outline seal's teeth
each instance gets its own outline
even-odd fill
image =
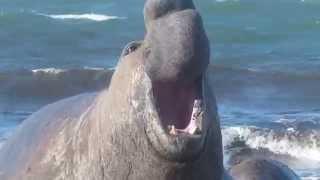
[[[196,134],[194,133],[196,132],[198,128],[195,126],[191,128],[188,130],[188,133],[192,135],[192,134]]]
[[[198,135],[202,133],[201,129],[198,127],[197,127],[193,133],[194,134],[198,134]]]
[[[202,101],[200,100],[195,100],[194,103],[193,109],[191,117],[191,120],[195,120],[194,121],[198,119],[196,118],[200,115],[201,111],[201,107]]]
[[[196,107],[200,108],[202,103],[202,100],[198,99],[195,99],[194,103],[194,107]]]
[[[173,135],[177,135],[177,131],[174,125],[169,125],[168,128],[169,134]]]

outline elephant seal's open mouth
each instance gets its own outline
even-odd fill
[[[146,133],[150,142],[157,152],[163,157],[169,160],[183,162],[193,160],[199,156],[205,147],[205,143],[208,131],[210,128],[210,122],[212,115],[207,111],[208,103],[206,99],[206,77],[203,75],[192,83],[182,84],[170,82],[151,82],[152,86],[150,89],[149,100],[149,109],[151,120],[146,123]]]
[[[210,106],[206,96],[210,92],[206,89],[207,85],[205,74],[209,63],[210,51],[210,45],[204,29],[201,17],[195,8],[191,0],[147,0],[144,10],[146,30],[146,34],[144,40],[136,51],[141,51],[145,72],[149,80],[148,91],[150,100],[146,109],[150,117],[148,122],[146,122],[146,133],[153,147],[163,156],[168,159],[176,161],[186,161],[191,160],[199,156],[204,148],[207,132],[210,127],[209,122],[212,116],[207,111],[206,107]]]
[[[203,103],[202,88],[202,77],[191,83],[184,84],[165,82],[153,82],[153,93],[156,101],[156,105],[161,123],[162,126],[170,136],[196,136],[202,134],[202,124],[204,109]]]

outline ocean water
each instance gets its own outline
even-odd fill
[[[244,144],[252,153],[278,159],[289,165],[305,180],[320,179],[320,34],[320,0],[194,0],[203,17],[206,30],[211,42],[212,55],[209,70],[211,85],[215,88],[221,118],[226,168],[236,153],[235,150],[240,148],[234,144]],[[123,47],[130,41],[143,39],[144,31],[142,11],[144,0],[98,0],[84,1],[72,0],[68,1],[56,0],[0,0],[0,143],[6,142],[17,126],[31,114],[47,104],[60,99],[88,91],[93,91],[103,88],[110,77]]]

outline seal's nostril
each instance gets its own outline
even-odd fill
[[[198,12],[195,10],[187,9],[189,10],[177,11],[155,21],[149,24],[149,28],[145,36],[145,43],[152,51],[149,56],[144,56],[146,59],[146,70],[150,78],[154,81],[162,80],[160,81],[188,83],[195,81],[197,77],[204,73],[209,63],[210,49],[210,45],[203,26],[202,20]]]
[[[170,13],[175,11],[179,11],[187,9],[195,9],[195,7],[192,0],[147,0],[146,4],[145,5],[144,12],[146,23],[147,23],[150,21],[155,20]]]

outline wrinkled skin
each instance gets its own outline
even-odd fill
[[[45,180],[57,179],[96,180],[148,179],[159,180],[221,180],[223,174],[221,134],[214,95],[207,83],[206,75],[206,68],[209,62],[209,44],[202,23],[201,17],[195,9],[192,1],[174,0],[147,0],[145,8],[146,36],[143,41],[130,43],[124,50],[111,81],[109,88],[95,94],[85,94],[63,100],[47,106],[27,119],[0,151],[0,180]],[[185,134],[171,135],[166,130],[166,126],[173,122],[185,129],[191,111],[193,102],[197,98],[202,98],[203,108],[200,124],[201,134]],[[167,106],[171,106],[176,111],[171,111]]]
[[[259,159],[251,159],[244,161],[234,166],[230,169],[230,175],[233,179],[234,180],[298,180],[300,179],[290,168],[283,164],[279,162],[273,160]]]
[[[161,81],[190,82],[203,73],[209,62],[209,43],[206,35],[204,32],[201,18],[198,13],[194,10],[194,6],[191,0],[166,0],[167,3],[161,0],[152,0],[146,2],[144,13],[145,11],[147,33],[145,39],[146,45],[151,47],[152,51],[150,54],[146,65],[149,75],[153,81]],[[170,13],[164,14],[167,10]]]

